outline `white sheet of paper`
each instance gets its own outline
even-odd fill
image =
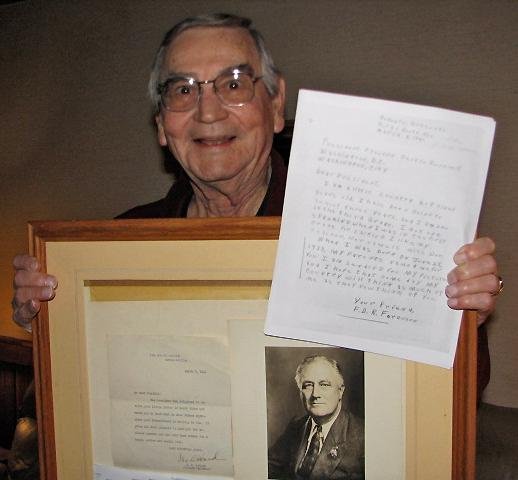
[[[444,292],[447,273],[455,266],[451,257],[458,248],[474,238],[485,184],[495,126],[494,119],[436,108],[358,97],[302,90],[299,94],[279,244],[265,328],[267,334],[353,348],[448,367],[452,367],[462,313],[448,309]]]
[[[233,463],[231,421],[230,372],[228,346],[212,337],[113,335],[108,338],[108,352],[110,375],[111,421],[111,447],[114,464],[125,468],[194,474],[209,476],[233,476]]]

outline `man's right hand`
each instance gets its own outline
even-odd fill
[[[40,309],[40,302],[51,300],[55,295],[55,290],[58,284],[56,277],[42,273],[40,264],[36,258],[28,255],[16,255],[13,261],[13,265],[15,272],[13,284],[14,292],[12,304],[13,308],[13,321],[28,331],[31,331],[31,321],[36,316]]]

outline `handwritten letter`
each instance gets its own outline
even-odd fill
[[[444,292],[447,272],[454,267],[452,256],[461,245],[473,240],[481,204],[495,124],[492,119],[434,108],[302,90],[299,97],[280,239],[265,332],[269,334],[342,346],[452,367],[461,314],[447,308]]]

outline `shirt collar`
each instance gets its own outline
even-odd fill
[[[322,441],[325,441],[330,430],[332,426],[339,414],[341,409],[341,405],[340,405],[331,419],[327,422],[323,424],[322,425]],[[311,425],[310,438],[316,429],[317,425],[315,421],[311,417]]]

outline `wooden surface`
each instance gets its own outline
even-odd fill
[[[120,240],[124,241],[139,240],[206,240],[217,239],[221,240],[244,239],[277,239],[279,230],[280,217],[241,217],[237,218],[178,219],[104,220],[31,222],[30,227],[37,243],[49,241],[101,241]]]
[[[32,366],[33,361],[32,346],[30,341],[4,336],[0,336],[0,362],[10,363],[25,366]]]
[[[477,329],[476,314],[472,312],[465,312],[463,318],[454,365],[453,404],[453,416],[452,437],[454,452],[452,459],[452,479],[459,480],[475,480],[476,442],[476,427],[477,377]]]
[[[0,336],[0,447],[10,449],[12,438],[16,424],[19,409],[26,390],[33,378],[32,361],[32,347],[29,341],[8,337]]]

